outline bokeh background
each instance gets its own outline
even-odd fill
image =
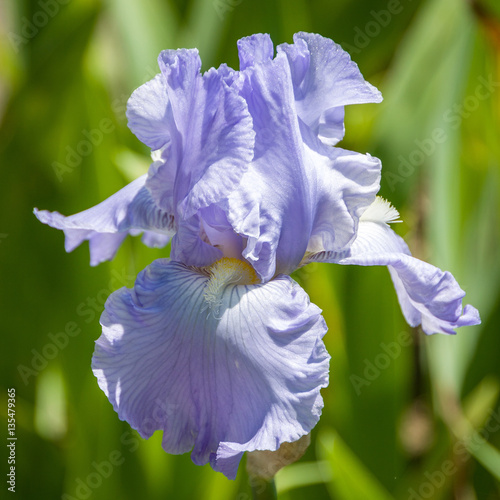
[[[497,0],[191,0],[0,0],[0,179],[1,436],[7,436],[7,388],[16,389],[16,495],[23,499],[250,499],[250,485],[243,466],[235,482],[190,461],[189,456],[169,456],[162,451],[159,432],[146,441],[117,417],[91,373],[90,362],[105,298],[117,287],[132,285],[136,273],[167,251],[146,248],[130,237],[112,261],[91,269],[87,244],[66,255],[61,233],[40,224],[32,214],[33,206],[72,214],[98,203],[148,169],[148,151],[126,128],[125,104],[132,91],[157,73],[156,57],[163,48],[198,47],[206,70],[225,61],[237,69],[236,40],[257,31],[270,33],[275,44],[291,42],[294,31],[313,31],[333,39],[351,54],[366,78],[384,93],[383,104],[348,107],[344,148],[376,155],[383,161],[382,194],[398,208],[405,223],[395,227],[419,257],[453,273],[482,317],[482,326],[460,329],[457,336],[427,336],[404,323],[387,269],[311,264],[293,276],[323,310],[329,329],[325,340],[331,356],[330,386],[323,391],[325,407],[305,457],[278,473],[276,483],[280,499],[388,500],[393,499],[500,499],[500,256],[499,252],[500,138],[500,6]],[[2,437],[1,470],[5,479],[8,450]]]

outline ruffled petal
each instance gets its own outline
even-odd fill
[[[274,55],[274,48],[272,40],[268,34],[255,34],[244,38],[237,41],[239,59],[240,61],[240,70],[244,70],[245,68],[272,60]]]
[[[356,236],[359,218],[373,202],[380,188],[381,168],[380,160],[368,154],[362,154],[338,148],[334,148],[327,146],[314,136],[311,130],[301,124],[301,130],[304,143],[305,159],[308,171],[315,172],[316,178],[316,200],[313,226],[309,239],[307,251],[311,253],[320,250],[327,250],[331,252],[341,252],[347,249],[354,240]]]
[[[219,259],[223,257],[223,252],[218,248],[212,245],[206,234],[201,220],[199,216],[195,215],[180,224],[177,232],[172,241],[172,247],[170,256],[172,260],[182,262],[187,265],[200,267],[207,266]]]
[[[103,334],[97,341],[93,361],[93,369],[101,388],[106,394],[121,419],[129,422],[146,439],[157,430],[163,430],[163,448],[169,453],[180,454],[192,449],[191,458],[197,464],[211,463],[214,469],[234,479],[242,452],[260,449],[275,450],[284,442],[296,440],[310,431],[318,421],[322,407],[320,388],[327,385],[329,356],[321,339],[327,330],[320,310],[310,302],[304,291],[288,277],[281,276],[266,284],[242,285],[227,283],[210,288],[210,293],[219,293],[219,301],[209,301],[206,297],[210,274],[162,258],[156,261],[139,274],[134,289],[121,289],[111,295],[101,319]]]
[[[157,207],[145,185],[147,175],[143,175],[101,203],[89,209],[74,215],[66,217],[57,212],[53,212],[34,210],[36,217],[43,223],[64,231],[65,235],[65,248],[67,252],[71,252],[85,240],[89,240],[91,259],[91,265],[95,266],[101,262],[112,259],[120,245],[128,234],[137,235],[144,231],[143,242],[149,246],[165,246],[175,231],[175,226],[173,216]]]
[[[348,246],[355,236],[359,214],[371,204],[379,188],[380,176],[380,162],[375,158],[329,147],[322,143],[305,124],[298,119],[295,108],[292,82],[288,62],[283,52],[273,60],[246,67],[242,74],[240,93],[247,100],[256,133],[255,156],[239,187],[228,197],[227,217],[236,232],[248,239],[243,255],[254,267],[263,281],[269,280],[277,273],[290,274],[298,267],[305,253],[320,240],[331,250],[339,250]]]
[[[200,59],[196,50],[178,50],[174,51],[164,51],[160,54],[159,63],[165,81],[171,112],[171,125],[170,142],[163,153],[165,164],[150,172],[147,185],[157,203],[165,210],[170,210],[173,194],[173,210],[176,217],[188,219],[200,209],[218,201],[226,196],[238,184],[252,157],[254,140],[251,118],[244,100],[223,81],[228,77],[226,70],[210,70],[202,76],[200,72]],[[165,182],[170,183],[174,178],[174,189],[172,195],[164,191]]]
[[[304,152],[293,101],[293,91],[286,58],[282,56],[245,68],[240,81],[240,92],[247,102],[253,121],[253,126],[256,133],[254,158],[237,189],[229,195],[227,206],[222,208],[227,211],[226,215],[235,232],[248,239],[243,255],[255,268],[262,280],[267,281],[277,273],[289,274],[297,267],[306,249],[314,216],[314,177],[304,167]]]
[[[350,104],[380,102],[382,98],[381,93],[373,86],[364,80],[357,66],[351,59],[349,54],[331,40],[316,34],[300,32],[294,35],[294,45],[282,44],[278,46],[277,50],[286,54],[290,66],[298,115],[314,132],[326,144],[333,145],[343,138],[344,132],[343,122],[344,114],[343,106]]]
[[[466,295],[450,272],[444,272],[432,265],[412,257],[406,243],[386,224],[378,222],[360,220],[357,237],[349,251],[342,254],[324,252],[309,256],[308,261],[318,261],[367,266],[376,265],[385,265],[389,268],[403,313],[408,323],[413,327],[420,325],[426,334],[442,333],[455,334],[455,329],[461,326],[480,324],[479,312],[469,304],[462,308],[462,299]]]
[[[171,113],[167,91],[166,82],[162,74],[158,74],[152,80],[144,84],[134,91],[128,101],[126,114],[129,127],[139,140],[154,150],[164,147],[170,141]]]

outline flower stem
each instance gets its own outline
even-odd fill
[[[269,480],[260,479],[252,484],[252,494],[253,500],[277,500],[277,493],[274,480],[273,478]]]

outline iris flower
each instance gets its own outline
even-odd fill
[[[258,34],[239,40],[239,72],[224,65],[203,73],[197,49],[164,50],[158,58],[161,73],[137,89],[128,101],[127,114],[130,130],[152,150],[153,161],[148,172],[100,204],[73,216],[35,210],[40,221],[64,231],[67,252],[88,239],[92,266],[112,258],[126,236],[141,234],[146,246],[164,246],[171,240],[171,258],[156,260],[139,274],[134,287],[111,293],[101,318],[102,336],[97,340],[92,366],[98,382],[121,419],[129,422],[145,439],[162,429],[164,451],[175,454],[189,452],[196,465],[206,464],[234,479],[244,451],[274,450],[309,433],[319,419],[323,404],[320,389],[328,385],[329,356],[321,339],[327,330],[319,308],[310,302],[304,290],[288,276],[296,269],[311,262],[388,266],[405,319],[414,327],[420,325],[425,333],[453,333],[458,326],[479,324],[479,314],[472,306],[461,307],[464,294],[451,274],[412,257],[404,241],[389,226],[399,215],[389,203],[378,197],[381,166],[379,159],[335,146],[344,136],[344,105],[382,101],[380,92],[364,80],[358,68],[340,46],[316,34],[297,33],[292,44],[278,45],[276,55],[269,35]]]

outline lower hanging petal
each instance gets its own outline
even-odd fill
[[[156,430],[163,430],[163,447],[168,453],[180,454],[192,449],[191,458],[198,465],[208,463],[231,479],[235,477],[243,451],[275,450],[284,442],[295,441],[310,431],[318,421],[323,404],[319,389],[327,385],[329,357],[321,340],[327,329],[318,307],[309,302],[307,294],[288,276],[280,276],[265,284],[236,284],[254,282],[248,278],[256,275],[249,265],[235,259],[223,259],[207,271],[188,267],[180,263],[162,259],[156,261],[139,274],[134,289],[121,289],[111,295],[101,319],[103,334],[97,341],[93,361],[94,374],[121,419],[127,421],[146,439]],[[231,266],[243,268],[241,276],[233,273]]]
[[[317,261],[366,266],[377,265],[384,265],[388,266],[398,297],[401,308],[408,323],[413,327],[420,325],[426,334],[442,333],[454,334],[457,327],[480,324],[479,312],[469,304],[462,308],[462,300],[465,294],[451,273],[443,271],[432,265],[412,257],[406,243],[385,223],[360,219],[357,237],[348,252],[339,253],[329,252],[321,252],[308,257],[307,262]]]
[[[56,212],[34,210],[35,215],[41,222],[57,229],[63,230],[65,234],[65,248],[67,252],[71,252],[85,240],[89,241],[91,260],[91,265],[96,265],[106,260],[112,259],[120,245],[128,234],[137,235],[144,232],[142,240],[147,246],[162,247],[168,243],[175,230],[173,217],[156,206],[148,190],[145,186],[147,175],[143,175],[101,203],[89,209],[71,216],[66,217]]]

